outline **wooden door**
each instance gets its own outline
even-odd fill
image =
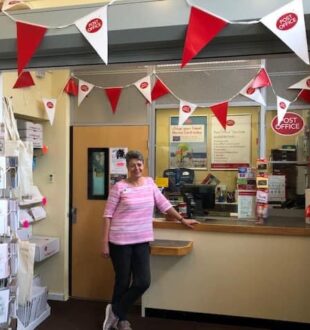
[[[148,157],[148,149],[147,145],[148,137],[148,126],[101,126],[99,127],[74,127],[72,140],[73,146],[72,165],[73,163],[72,188],[72,205],[76,210],[76,222],[72,224],[71,285],[71,296],[90,299],[110,300],[112,294],[114,274],[110,259],[103,259],[100,254],[101,250],[102,222],[102,215],[105,204],[104,200],[88,200],[87,197],[88,188],[87,183],[87,156],[88,148],[99,148],[120,147],[142,151],[146,160]],[[148,173],[147,162],[145,164],[145,176]]]

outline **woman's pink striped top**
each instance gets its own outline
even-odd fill
[[[103,216],[111,219],[109,235],[109,241],[115,244],[124,245],[153,241],[154,240],[152,219],[155,205],[162,213],[172,207],[171,203],[165,198],[156,185],[151,177],[145,177],[145,183],[141,186],[133,186],[127,183],[123,180],[118,182],[113,186],[111,188]]]

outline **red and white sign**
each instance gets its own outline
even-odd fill
[[[304,15],[303,5],[303,1],[299,0],[294,0],[277,10],[262,18],[260,21],[263,24],[282,40],[286,45],[290,48],[307,64],[309,64],[309,58],[305,24]]]
[[[151,91],[151,79],[150,75],[147,76],[139,80],[134,84],[137,88],[147,100],[150,104],[152,102]]]
[[[266,104],[262,95],[259,88],[253,88],[252,85],[254,81],[254,79],[253,79],[246,85],[245,85],[239,93],[244,96],[260,104],[265,106]]]
[[[55,99],[50,99],[42,98],[45,109],[46,112],[51,125],[53,125],[53,123],[55,115],[56,104],[57,100]]]
[[[108,31],[107,6],[104,6],[93,12],[75,21],[75,24],[80,31],[96,51],[103,61],[108,65]]]
[[[186,121],[193,113],[197,107],[197,105],[183,100],[180,100],[179,111],[179,125],[183,125]]]
[[[304,78],[298,82],[290,86],[289,89],[303,89],[310,90],[310,76],[306,76],[308,77]]]
[[[277,113],[278,123],[280,124],[283,120],[286,114],[291,102],[285,99],[278,96],[277,97]]]
[[[301,132],[304,128],[304,120],[299,114],[291,112],[287,112],[285,116],[282,121],[278,125],[278,116],[274,117],[271,123],[271,126],[274,132],[277,134],[285,136],[292,136],[297,134]]]
[[[94,85],[82,80],[79,80],[78,97],[78,107],[84,99],[91,91],[94,87]]]

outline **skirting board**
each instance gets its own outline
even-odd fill
[[[62,293],[50,292],[48,294],[48,300],[62,301],[66,301],[68,298],[65,297],[65,294]]]

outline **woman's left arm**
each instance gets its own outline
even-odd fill
[[[176,220],[180,222],[186,226],[192,229],[193,229],[195,225],[199,223],[199,222],[193,219],[186,219],[176,211],[174,207],[172,207],[167,210],[166,211],[166,212],[168,215],[169,216],[176,219]]]

